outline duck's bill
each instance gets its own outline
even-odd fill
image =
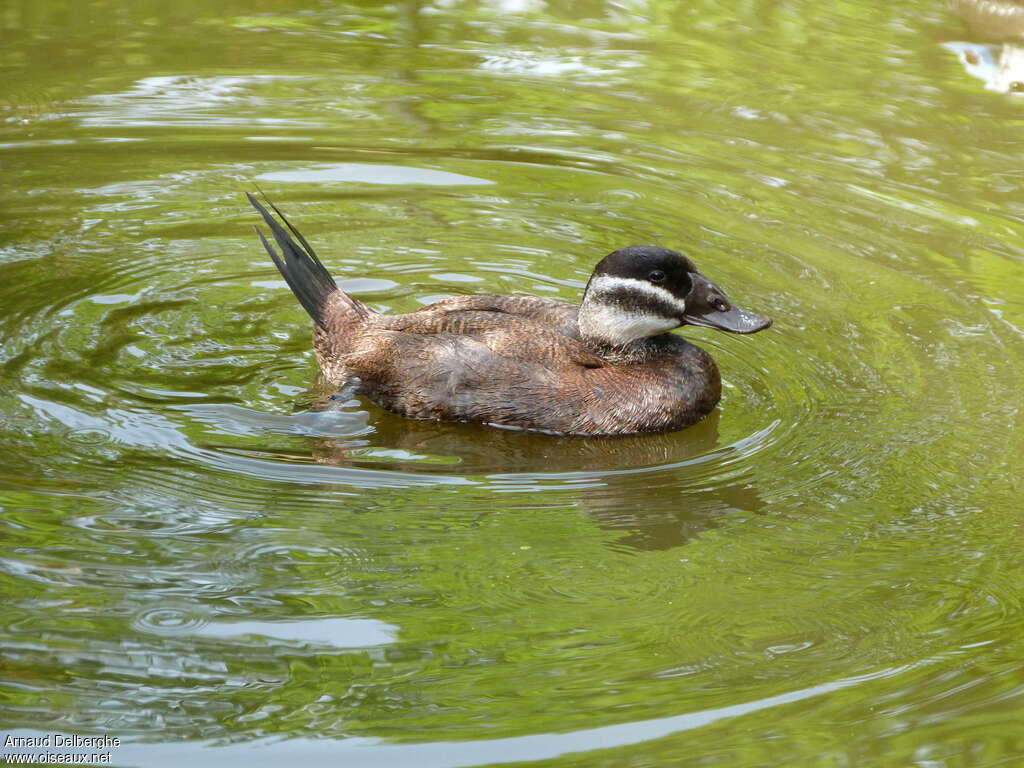
[[[772,323],[772,319],[735,307],[731,307],[725,311],[711,310],[692,315],[688,313],[684,315],[684,319],[687,324],[740,334],[751,334],[768,328]]]

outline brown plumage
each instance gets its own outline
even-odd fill
[[[622,249],[606,257],[595,270],[581,307],[550,299],[519,296],[457,296],[403,315],[377,314],[338,288],[307,242],[271,203],[289,230],[285,230],[251,194],[249,199],[266,221],[283,256],[279,256],[261,232],[261,240],[293,292],[314,319],[314,346],[323,374],[332,386],[350,385],[377,405],[410,418],[478,422],[575,435],[617,435],[675,430],[697,422],[713,409],[722,393],[718,369],[711,357],[698,347],[663,330],[688,322],[738,332],[754,332],[771,322],[730,306],[723,293],[679,253],[649,246]]]

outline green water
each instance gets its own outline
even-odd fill
[[[1024,544],[1021,526],[1024,366],[1024,99],[986,89],[944,44],[972,35],[939,1],[460,2],[388,3],[10,0],[0,10],[0,728],[20,735],[81,734],[118,736],[114,765],[395,766],[1001,766],[1024,765]],[[572,439],[406,421],[357,400],[314,413],[309,321],[258,244],[243,193],[260,185],[301,228],[345,288],[380,310],[401,312],[453,293],[523,293],[576,301],[596,259],[624,244],[655,243],[684,250],[743,307],[774,317],[774,328],[751,337],[683,330],[716,357],[724,377],[723,402],[707,421],[682,433],[615,440]]]

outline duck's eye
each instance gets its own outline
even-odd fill
[[[723,312],[728,310],[729,306],[724,300],[718,299],[714,302],[715,309]]]
[[[666,275],[663,271],[659,270],[653,270],[648,276],[649,281],[655,283],[662,283],[666,279]]]

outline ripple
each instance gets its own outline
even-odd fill
[[[170,604],[164,603],[159,606],[145,608],[135,615],[131,622],[133,628],[143,633],[168,636],[195,634],[208,623],[208,618],[197,606],[188,604],[174,604],[172,600]]]
[[[66,435],[67,439],[72,442],[87,446],[103,444],[111,440],[111,436],[109,432],[99,429],[79,429],[69,431]]]
[[[314,594],[318,593],[335,594],[344,592],[353,576],[369,569],[372,562],[367,553],[357,548],[334,545],[319,546],[299,543],[257,542],[232,547],[219,557],[214,567],[225,582],[244,586],[254,592],[268,587],[279,593]]]

